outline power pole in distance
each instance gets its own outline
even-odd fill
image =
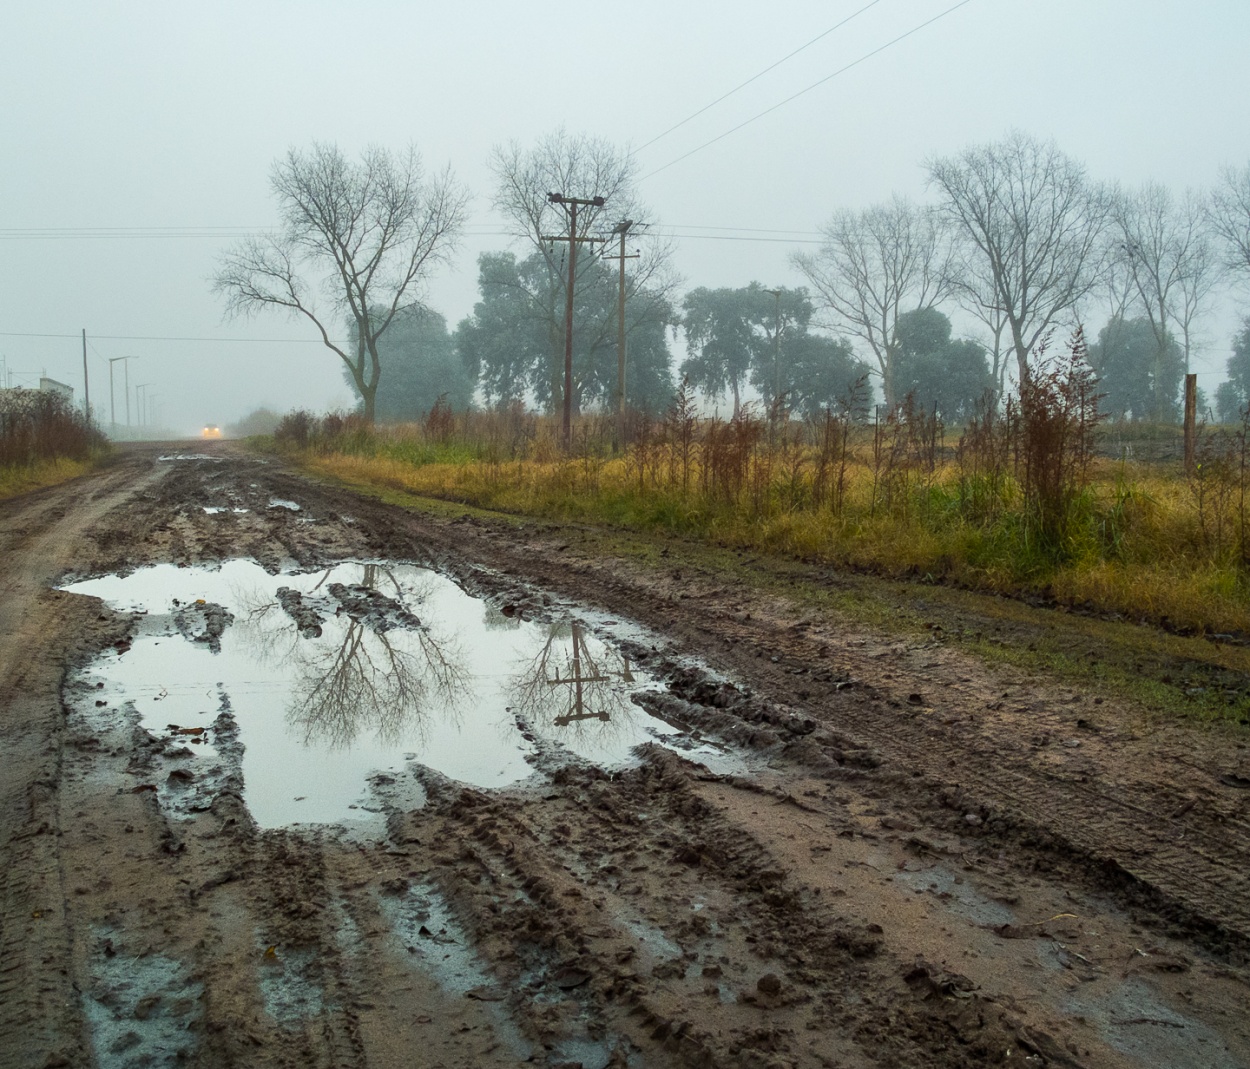
[[[110,405],[110,422],[112,430],[116,430],[115,405],[115,400],[113,380],[113,364],[118,361],[126,361],[125,369],[127,427],[130,423],[129,409],[128,366],[128,361],[137,357],[127,356],[108,358],[109,363]]]
[[[627,255],[625,251],[625,238],[627,233],[634,224],[632,220],[626,219],[617,224],[611,232],[611,236],[620,236],[619,252],[616,257],[619,261],[618,324],[617,437],[618,446],[623,448],[625,440],[626,382],[625,279],[625,260],[639,258],[640,253]]]
[[[548,202],[565,206],[569,220],[569,236],[539,236],[546,241],[569,241],[569,269],[566,298],[565,333],[564,389],[562,423],[562,433],[566,450],[571,447],[572,435],[571,423],[572,407],[572,365],[573,319],[576,252],[579,241],[593,242],[600,239],[578,236],[576,223],[578,205],[603,207],[606,201],[601,195],[587,199],[570,197],[558,192],[552,192],[548,194]]]
[[[766,290],[775,297],[775,315],[773,341],[774,385],[773,405],[776,406],[780,394],[779,367],[779,340],[781,329],[780,304],[781,290]]]

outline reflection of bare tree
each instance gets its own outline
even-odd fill
[[[467,681],[459,649],[416,616],[422,593],[415,584],[405,585],[390,567],[366,563],[358,584],[329,583],[330,596],[319,594],[335,570],[330,568],[305,596],[304,606],[322,610],[322,634],[316,639],[300,639],[300,627],[287,606],[267,595],[240,596],[242,630],[263,663],[280,663],[294,667],[293,695],[287,711],[288,722],[302,732],[305,743],[324,742],[335,748],[350,746],[362,731],[370,730],[383,745],[394,745],[420,731],[433,703],[453,711]]]
[[[536,728],[547,722],[561,728],[573,727],[582,736],[590,730],[600,736],[613,733],[608,726],[616,714],[618,728],[630,706],[629,690],[619,684],[634,682],[628,658],[622,656],[620,668],[609,667],[608,648],[600,643],[598,653],[588,641],[583,624],[571,619],[551,624],[544,642],[536,654],[518,673],[512,685],[514,711]]]

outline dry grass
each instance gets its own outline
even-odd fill
[[[336,478],[508,512],[682,536],[693,540],[989,592],[1032,596],[1153,621],[1193,633],[1250,632],[1250,413],[1242,427],[1203,435],[1196,471],[1187,477],[1176,464],[1100,459],[1098,400],[1079,333],[1057,358],[1039,351],[1025,390],[1001,411],[986,407],[950,441],[939,420],[906,402],[868,423],[856,398],[807,421],[791,420],[779,409],[759,417],[747,407],[731,420],[699,419],[684,385],[663,419],[633,418],[625,450],[614,447],[614,421],[596,415],[580,418],[570,450],[559,447],[555,421],[516,409],[484,413],[433,413],[426,423],[370,430],[353,417],[289,415],[275,437],[317,469]]]
[[[72,460],[62,459],[38,461],[33,464],[0,468],[0,500],[74,479],[90,471],[95,466],[92,460]]]
[[[1081,505],[1081,523],[1073,524],[1062,551],[1046,553],[1030,535],[1013,488],[1007,487],[1002,511],[992,522],[971,521],[958,511],[958,466],[948,461],[926,476],[923,500],[880,507],[879,473],[859,455],[848,470],[841,513],[786,502],[786,488],[774,486],[764,498],[720,499],[666,484],[639,487],[631,458],[582,458],[559,461],[519,460],[493,463],[476,460],[417,464],[390,456],[322,452],[308,457],[311,468],[336,478],[503,511],[573,522],[604,523],[639,530],[658,530],[711,542],[867,570],[884,575],[950,582],[980,591],[1045,596],[1069,604],[1151,620],[1197,632],[1250,632],[1250,579],[1231,542],[1217,547],[1207,535],[1190,482],[1178,476],[1121,463],[1095,465]],[[706,477],[697,460],[688,473],[696,486]]]

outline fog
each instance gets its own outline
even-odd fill
[[[307,325],[273,313],[231,322],[210,285],[220,254],[234,239],[278,221],[268,179],[273,161],[290,147],[333,141],[351,156],[370,143],[396,149],[415,143],[432,169],[450,165],[473,194],[465,236],[454,264],[432,276],[422,297],[453,325],[473,309],[479,252],[509,247],[502,221],[492,209],[491,147],[512,139],[526,146],[559,127],[639,148],[640,194],[676,245],[675,264],[687,286],[803,285],[789,258],[837,208],[863,208],[896,193],[926,199],[924,160],[1019,130],[1055,141],[1099,180],[1164,183],[1176,191],[1213,184],[1221,167],[1250,159],[1250,108],[1244,52],[1250,37],[1250,7],[1241,0],[1100,0],[967,0],[892,0],[836,2],[567,4],[225,3],[190,6],[126,2],[4,6],[0,31],[9,46],[0,72],[2,167],[0,179],[0,372],[16,385],[32,385],[42,373],[82,390],[84,327],[93,406],[107,420],[109,359],[131,355],[130,385],[145,384],[156,421],[179,432],[234,420],[257,406],[331,408],[351,403],[337,360]],[[1194,367],[1208,392],[1221,380],[1231,332],[1250,304],[1244,293],[1223,295],[1202,324]],[[657,141],[656,136],[858,11],[853,19]],[[824,79],[828,80],[708,145],[707,143]]]

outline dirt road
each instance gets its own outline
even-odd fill
[[[199,449],[136,447],[92,477],[0,505],[0,1067],[172,1065],[226,1066],[1160,1066],[1250,1066],[1250,762],[1243,733],[1160,723],[1107,697],[982,664],[935,631],[923,643],[870,631],[732,575],[652,556],[612,554],[597,533],[382,505],[215,442]],[[151,712],[173,708],[189,664],[223,665],[268,634],[256,621],[280,619],[292,639],[263,669],[277,671],[324,630],[390,656],[376,678],[405,681],[401,633],[433,634],[433,599],[411,604],[368,577],[344,583],[330,567],[344,560],[435,569],[481,602],[490,627],[474,647],[485,659],[521,626],[547,627],[579,655],[629,656],[619,677],[647,677],[626,705],[646,739],[623,762],[587,760],[562,743],[564,728],[596,729],[610,717],[580,695],[607,674],[585,661],[540,678],[533,705],[501,704],[497,762],[524,761],[526,776],[477,787],[439,771],[436,740],[399,746],[393,770],[358,785],[368,800],[343,823],[286,824],[260,817],[264,785],[247,761],[292,730],[291,697],[260,676],[217,687],[197,726]],[[336,697],[337,742],[288,806],[330,790],[356,735],[399,740],[385,708],[414,699],[375,688],[369,701],[348,688]],[[243,557],[282,577],[272,601],[248,610],[181,592],[191,578]],[[156,575],[165,607],[145,611],[58,589],[75,578]],[[546,723],[538,696],[577,683],[578,704]],[[485,750],[461,716],[459,750]],[[350,725],[372,700],[369,732]]]

